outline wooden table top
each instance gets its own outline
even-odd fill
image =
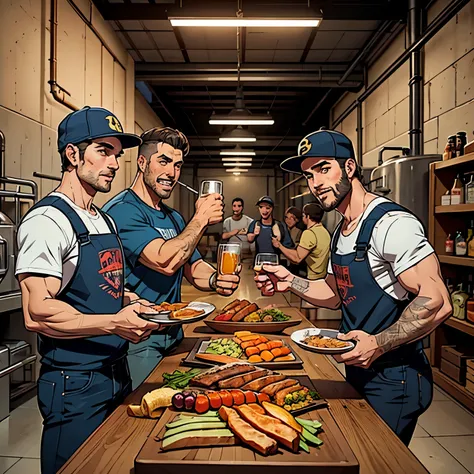
[[[411,452],[396,436],[368,404],[363,400],[326,356],[305,351],[294,345],[292,346],[304,362],[304,369],[298,370],[280,371],[298,375],[308,374],[323,397],[329,401],[329,410],[348,442],[360,465],[360,474],[417,473],[424,473],[428,472]],[[87,440],[76,452],[61,470],[60,474],[129,474],[134,472],[134,460],[147,439],[158,423],[157,419],[149,420],[129,417],[125,411],[129,403],[139,404],[143,395],[162,385],[162,373],[174,371],[199,338],[211,335],[207,327],[201,322],[185,326],[185,338],[173,354],[164,358],[141,386],[137,388]],[[183,287],[183,300],[197,299],[212,302],[220,309],[230,300],[216,295],[199,292],[191,287]],[[242,284],[234,297],[254,300],[261,297],[249,277],[244,279],[246,284]],[[297,314],[303,318],[302,324],[287,330],[288,335],[296,329],[313,326],[296,308],[285,308],[284,312]],[[283,295],[277,295],[271,298],[265,298],[265,303],[257,302],[261,306],[270,303],[285,305],[286,301]],[[289,340],[289,335],[283,338]]]

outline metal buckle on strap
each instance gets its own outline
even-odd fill
[[[369,244],[356,244],[354,247],[355,252],[356,250],[356,255],[354,259],[356,262],[360,262],[364,260],[366,256],[368,251],[371,247],[371,245]]]
[[[78,237],[79,242],[81,246],[84,245],[89,244],[90,242],[89,236],[89,232],[88,232],[84,234],[79,234]]]

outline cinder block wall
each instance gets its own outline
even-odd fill
[[[427,44],[424,49],[424,153],[442,153],[448,136],[462,130],[468,131],[468,141],[473,140],[474,118],[474,39],[473,35],[474,19],[474,2],[470,2],[433,38]],[[379,148],[384,145],[397,146],[409,146],[409,86],[409,64],[407,61],[401,68],[378,88],[363,104],[363,164],[368,167],[376,166]],[[373,83],[381,74],[406,48],[408,44],[406,29],[395,40],[380,59],[371,66],[368,72],[368,83]],[[355,147],[357,146],[356,111],[353,111],[337,128],[352,139]],[[346,95],[332,108],[331,115],[333,122],[356,99],[358,94],[351,93]],[[428,23],[432,22],[435,17],[449,4],[449,0],[439,0],[428,10]]]

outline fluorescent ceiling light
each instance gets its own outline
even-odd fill
[[[171,25],[178,27],[311,27],[318,27],[322,19],[280,19],[246,18],[170,18]]]
[[[221,137],[220,136],[219,141],[224,142],[255,142],[257,138],[253,137],[243,137],[239,138],[225,137]]]
[[[250,157],[229,157],[222,157],[222,161],[224,162],[227,161],[231,161],[235,162],[237,160],[243,162],[252,162],[252,158]]]
[[[252,163],[247,163],[249,162],[243,163],[245,162],[225,162],[224,161],[223,166],[236,166],[251,167],[252,165]]]
[[[254,134],[247,129],[243,129],[241,125],[231,129],[225,132],[220,136],[219,141],[224,142],[255,142],[256,138]]]
[[[240,173],[244,172],[248,172],[248,169],[234,168],[230,168],[232,169],[226,169],[226,172],[233,172],[231,173],[238,172]]]
[[[240,175],[240,172],[233,172],[233,175],[238,176]]]
[[[220,155],[227,156],[254,156],[256,155],[255,151],[247,151],[238,150],[234,151],[220,151]]]
[[[275,120],[271,119],[234,119],[231,117],[224,117],[216,119],[210,119],[209,122],[210,125],[273,125]]]

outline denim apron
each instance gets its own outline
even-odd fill
[[[115,335],[109,335],[69,339],[61,339],[38,335],[38,348],[42,363],[38,385],[38,405],[44,421],[41,446],[41,469],[43,474],[54,474],[106,418],[124,399],[131,392],[131,383],[126,356],[129,342]],[[123,306],[123,254],[120,241],[108,217],[102,211],[98,210],[107,222],[110,233],[96,235],[90,234],[78,215],[65,200],[58,197],[50,196],[40,201],[34,208],[52,206],[64,213],[72,225],[79,242],[78,262],[72,280],[55,298],[67,303],[84,314],[116,314]]]
[[[424,353],[421,341],[417,341],[399,347],[382,355],[367,369],[346,365],[346,378],[358,391],[405,444],[408,445],[415,429],[418,417],[428,408],[432,399],[432,375],[430,365]],[[338,241],[341,233],[342,223],[337,228],[334,235],[331,252],[331,263],[342,305],[342,323],[341,332],[346,333],[353,330],[360,330],[373,335],[378,334],[394,324],[400,317],[405,308],[410,304],[411,300],[397,300],[384,291],[377,283],[372,274],[367,253],[373,229],[382,216],[388,212],[399,211],[410,212],[393,202],[378,204],[362,223],[353,253],[342,255],[336,253]]]

